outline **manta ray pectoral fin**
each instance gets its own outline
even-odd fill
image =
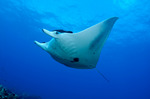
[[[96,50],[101,50],[101,49],[103,46],[110,33],[111,30],[114,24],[118,18],[119,17],[114,17],[110,18],[99,23],[84,30],[78,33],[77,36],[78,34],[81,40],[85,38],[86,36],[86,40],[85,41],[90,43],[89,48],[89,49],[93,50],[91,49]]]
[[[109,35],[112,28],[114,24],[118,18],[119,17],[113,17],[111,18],[106,20],[90,28],[94,30],[95,30],[95,38],[94,38],[92,43],[91,44],[90,48],[95,48],[97,46],[101,46],[100,49],[102,48],[105,42]]]
[[[57,38],[57,36],[56,31],[49,31],[45,29],[42,29],[43,32],[52,37]]]

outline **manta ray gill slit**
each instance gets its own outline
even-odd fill
[[[70,62],[79,62],[79,58],[74,58],[73,61]]]

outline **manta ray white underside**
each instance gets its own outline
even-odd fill
[[[44,43],[40,43],[37,41],[35,41],[36,44],[46,51],[57,61],[69,67],[81,69],[90,69],[95,68],[99,58],[101,52],[102,46],[103,48],[104,43],[108,37],[111,30],[118,17],[112,17],[97,24],[84,30],[77,33],[62,33],[58,34],[57,31],[49,31],[45,29],[43,29],[43,33],[44,32],[50,36],[53,37],[49,42]]]

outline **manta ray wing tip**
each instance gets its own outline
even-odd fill
[[[109,18],[114,20],[115,20],[115,21],[119,19],[119,17],[111,17],[113,18]]]
[[[110,18],[115,20],[114,21],[118,20],[120,18],[118,17],[114,17]]]

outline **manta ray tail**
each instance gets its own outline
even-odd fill
[[[95,69],[107,82],[110,82],[100,71],[96,68]]]

